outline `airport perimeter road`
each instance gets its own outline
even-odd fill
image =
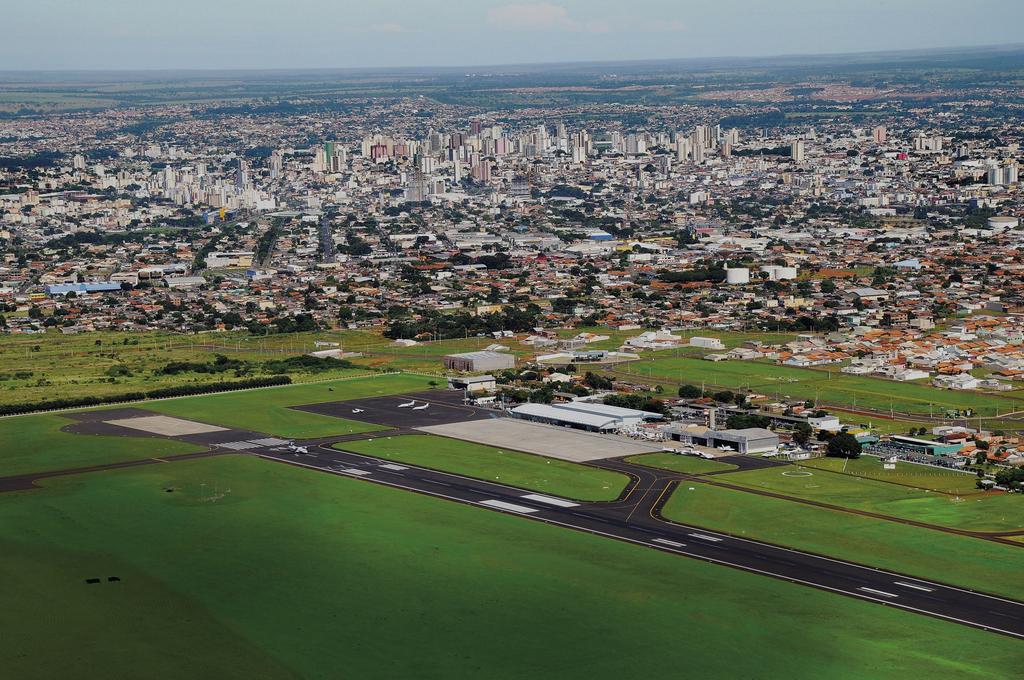
[[[890,572],[662,520],[657,512],[682,477],[616,461],[616,468],[631,475],[633,481],[620,499],[609,503],[581,503],[503,485],[317,446],[307,455],[270,451],[258,453],[261,457],[455,501],[638,544],[647,547],[752,572],[1024,639],[1024,603],[1018,602]]]

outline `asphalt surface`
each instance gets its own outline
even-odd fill
[[[618,461],[600,461],[599,466],[627,473],[633,481],[618,500],[608,503],[583,503],[480,480],[319,446],[311,447],[307,455],[271,450],[257,452],[261,457],[449,500],[625,541],[666,552],[773,577],[855,598],[1024,639],[1024,603],[869,567],[663,520],[658,511],[684,477]]]

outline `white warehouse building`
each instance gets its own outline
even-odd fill
[[[586,402],[570,402],[557,404],[546,404],[528,403],[519,405],[511,410],[511,414],[515,417],[536,422],[598,432],[607,432],[633,428],[649,420],[660,420],[663,416],[659,413]]]

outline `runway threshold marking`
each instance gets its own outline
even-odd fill
[[[355,468],[346,468],[338,471],[345,473],[360,476],[370,475],[371,472]]]
[[[527,514],[537,512],[539,511],[534,508],[528,507],[491,499],[489,500],[479,501],[479,504],[522,514]]]
[[[723,539],[716,537],[703,534],[695,533],[689,533],[688,535],[695,538],[706,540],[714,542],[721,542]]]
[[[385,469],[395,471],[404,471],[410,469],[407,467],[395,464],[388,464],[382,464],[378,467]]]
[[[899,581],[897,581],[893,584],[905,587],[926,592],[933,592],[934,589]]]
[[[858,590],[890,598],[897,598],[898,595],[875,589],[866,587],[859,587]]]
[[[685,547],[685,544],[670,540],[661,538],[652,539],[652,542],[658,543],[666,545],[673,547]]]
[[[565,508],[578,507],[579,504],[560,499],[538,494],[528,494],[521,497],[525,499]]]

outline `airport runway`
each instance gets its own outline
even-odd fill
[[[684,476],[609,460],[607,466],[629,474],[633,481],[618,500],[608,503],[582,503],[516,488],[353,453],[334,450],[325,445],[311,446],[307,455],[271,450],[255,452],[261,457],[471,505],[637,544],[642,546],[793,582],[843,595],[1024,639],[1024,603],[833,559],[667,521],[660,518],[659,509]]]

